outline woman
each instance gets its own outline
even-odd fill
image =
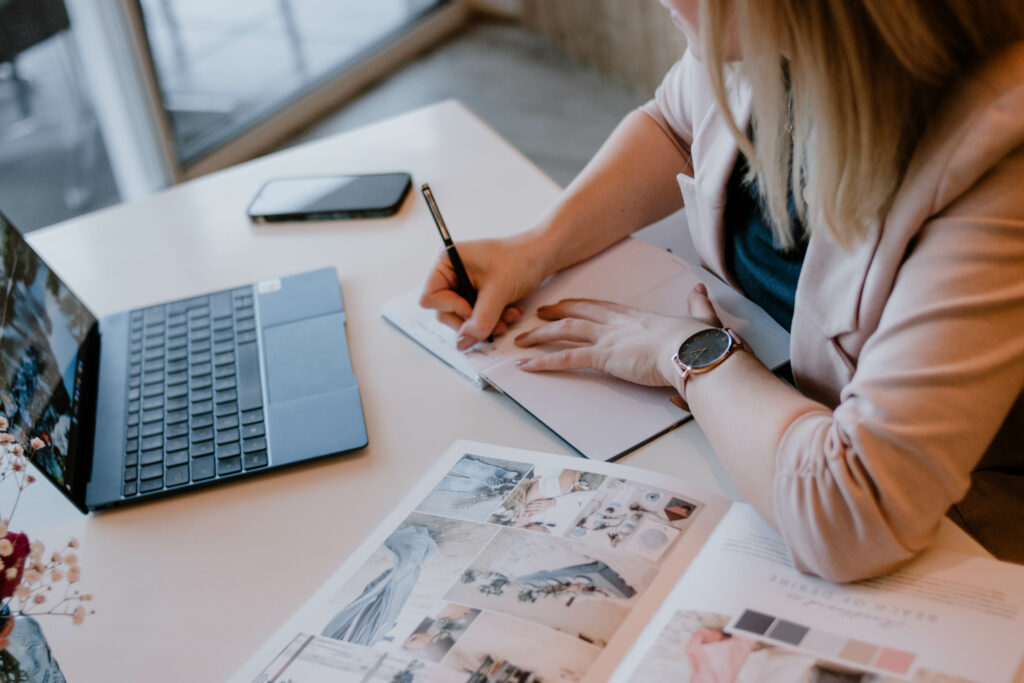
[[[791,360],[796,389],[776,377],[751,354],[722,349],[718,364],[700,373],[672,361],[695,333],[720,325],[703,288],[689,293],[690,318],[670,318],[597,301],[564,301],[539,311],[550,323],[516,338],[522,346],[566,341],[572,345],[521,364],[528,372],[592,367],[634,382],[677,387],[740,491],[785,537],[798,569],[844,582],[888,571],[926,547],[946,511],[1000,557],[1024,562],[1024,454],[1024,400],[1024,6],[1017,0],[814,0],[802,2],[663,0],[689,41],[688,51],[667,76],[651,103],[627,116],[583,172],[532,230],[510,238],[461,244],[460,254],[480,295],[473,309],[453,291],[452,268],[442,255],[427,280],[421,302],[458,330],[461,349],[507,328],[523,314],[515,303],[551,273],[580,261],[684,205],[695,244],[705,265],[791,326]]]

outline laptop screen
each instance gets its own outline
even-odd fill
[[[26,443],[37,436],[46,445],[29,455],[38,469],[67,493],[71,492],[74,476],[75,448],[81,404],[81,389],[85,366],[83,346],[96,324],[95,317],[46,265],[5,217],[0,213],[0,413],[6,416],[10,424],[9,431]]]

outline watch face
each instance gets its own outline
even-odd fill
[[[729,350],[732,344],[732,338],[724,329],[710,328],[696,333],[685,340],[678,350],[679,361],[684,365],[694,369],[699,369],[713,364],[724,356]]]

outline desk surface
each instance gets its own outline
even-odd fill
[[[530,225],[553,201],[560,188],[459,103],[450,100],[360,129],[271,155],[176,187],[146,199],[99,212],[30,234],[30,242],[98,316],[322,266],[337,267],[346,304],[351,355],[362,393],[369,437],[366,449],[234,483],[111,512],[83,516],[44,482],[34,486],[22,501],[15,524],[54,546],[73,534],[82,541],[83,590],[95,593],[95,613],[79,628],[60,618],[41,622],[69,681],[220,681],[229,677],[316,589],[457,438],[570,454],[559,438],[494,391],[480,391],[388,325],[379,315],[383,303],[419,285],[440,244],[423,202],[413,196],[392,219],[254,227],[245,216],[245,208],[265,180],[286,176],[408,170],[416,183],[430,182],[456,240],[508,234]],[[727,495],[735,493],[698,427],[690,422],[626,458],[625,463],[679,476]],[[938,541],[945,547],[975,553],[984,552],[948,523]]]

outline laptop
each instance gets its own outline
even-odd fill
[[[29,454],[34,465],[82,511],[139,502],[365,446],[367,435],[358,385],[351,366],[345,330],[345,312],[336,270],[327,268],[97,318],[46,265],[4,215],[0,216],[0,413],[9,419],[9,431],[27,441],[39,437],[45,446]]]

